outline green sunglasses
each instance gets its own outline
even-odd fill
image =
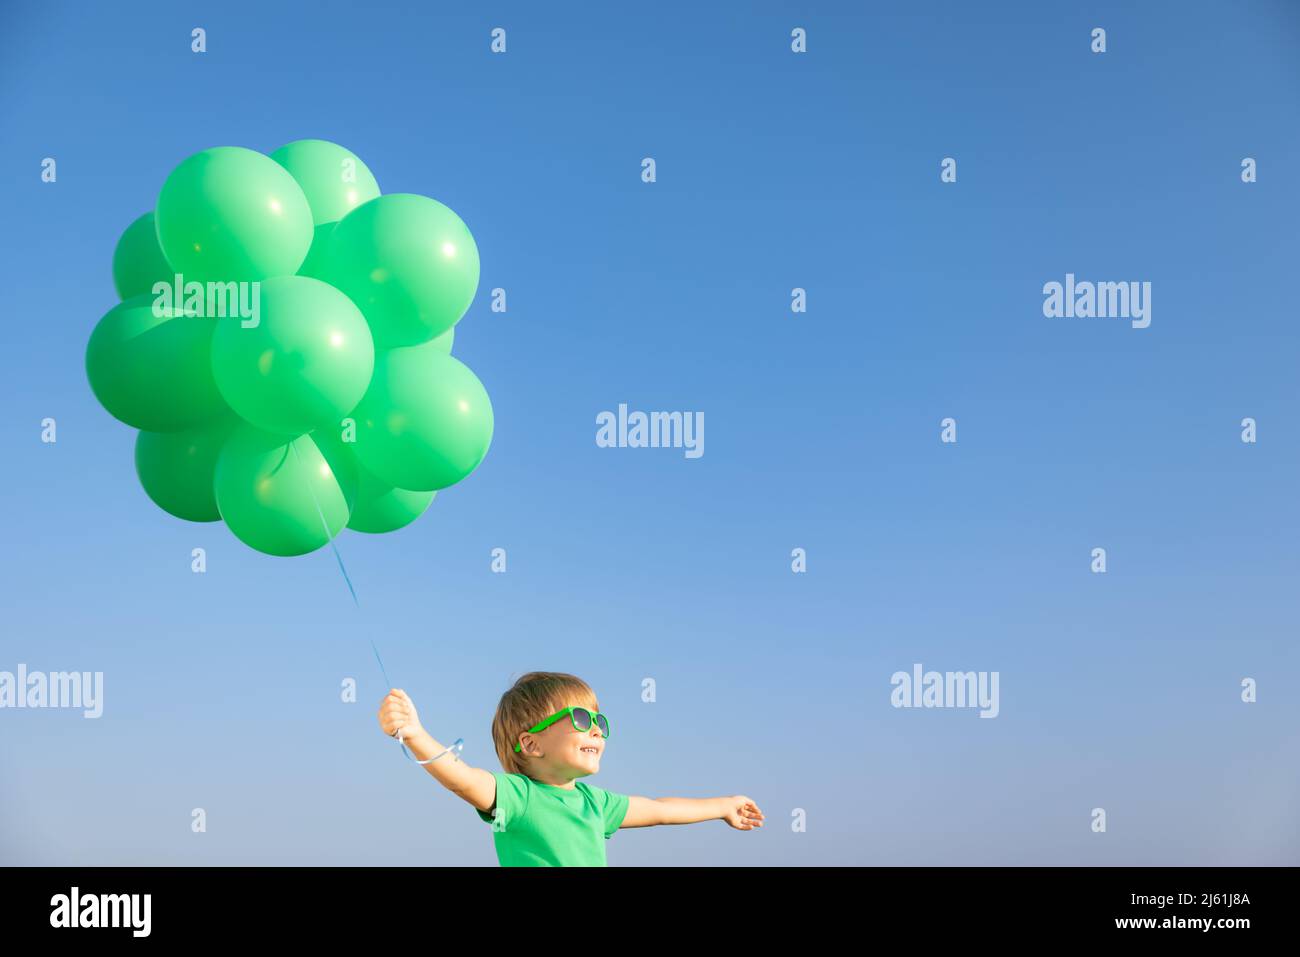
[[[538,733],[567,715],[571,718],[575,730],[581,732],[590,730],[594,721],[597,727],[605,738],[609,738],[609,722],[607,716],[583,707],[571,706],[557,712],[531,728],[527,729],[528,733]],[[517,741],[514,746],[514,752],[521,752],[521,745]]]

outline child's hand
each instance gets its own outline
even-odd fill
[[[404,691],[395,688],[382,700],[378,716],[381,727],[385,734],[393,736],[399,729],[402,733],[402,738],[408,740],[423,732],[414,704]]]
[[[759,808],[747,796],[739,795],[727,799],[728,805],[723,818],[729,825],[736,829],[747,830],[762,826],[764,816]]]

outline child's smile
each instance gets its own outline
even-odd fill
[[[597,733],[575,731],[574,735],[578,740],[578,746],[579,759],[582,765],[598,765],[604,747],[604,743]]]

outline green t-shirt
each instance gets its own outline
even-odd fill
[[[494,772],[496,795],[494,807],[488,812],[475,809],[481,820],[492,824],[499,812],[501,824],[494,826],[494,842],[500,866],[607,866],[605,843],[620,827],[628,808],[629,796],[604,790],[578,780],[572,789],[537,782],[522,774]]]

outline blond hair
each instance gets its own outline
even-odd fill
[[[553,714],[571,705],[600,709],[595,693],[585,681],[571,674],[551,672],[530,672],[519,677],[510,689],[501,696],[492,724],[492,737],[499,760],[506,773],[528,774],[524,755],[513,750],[523,733]]]

